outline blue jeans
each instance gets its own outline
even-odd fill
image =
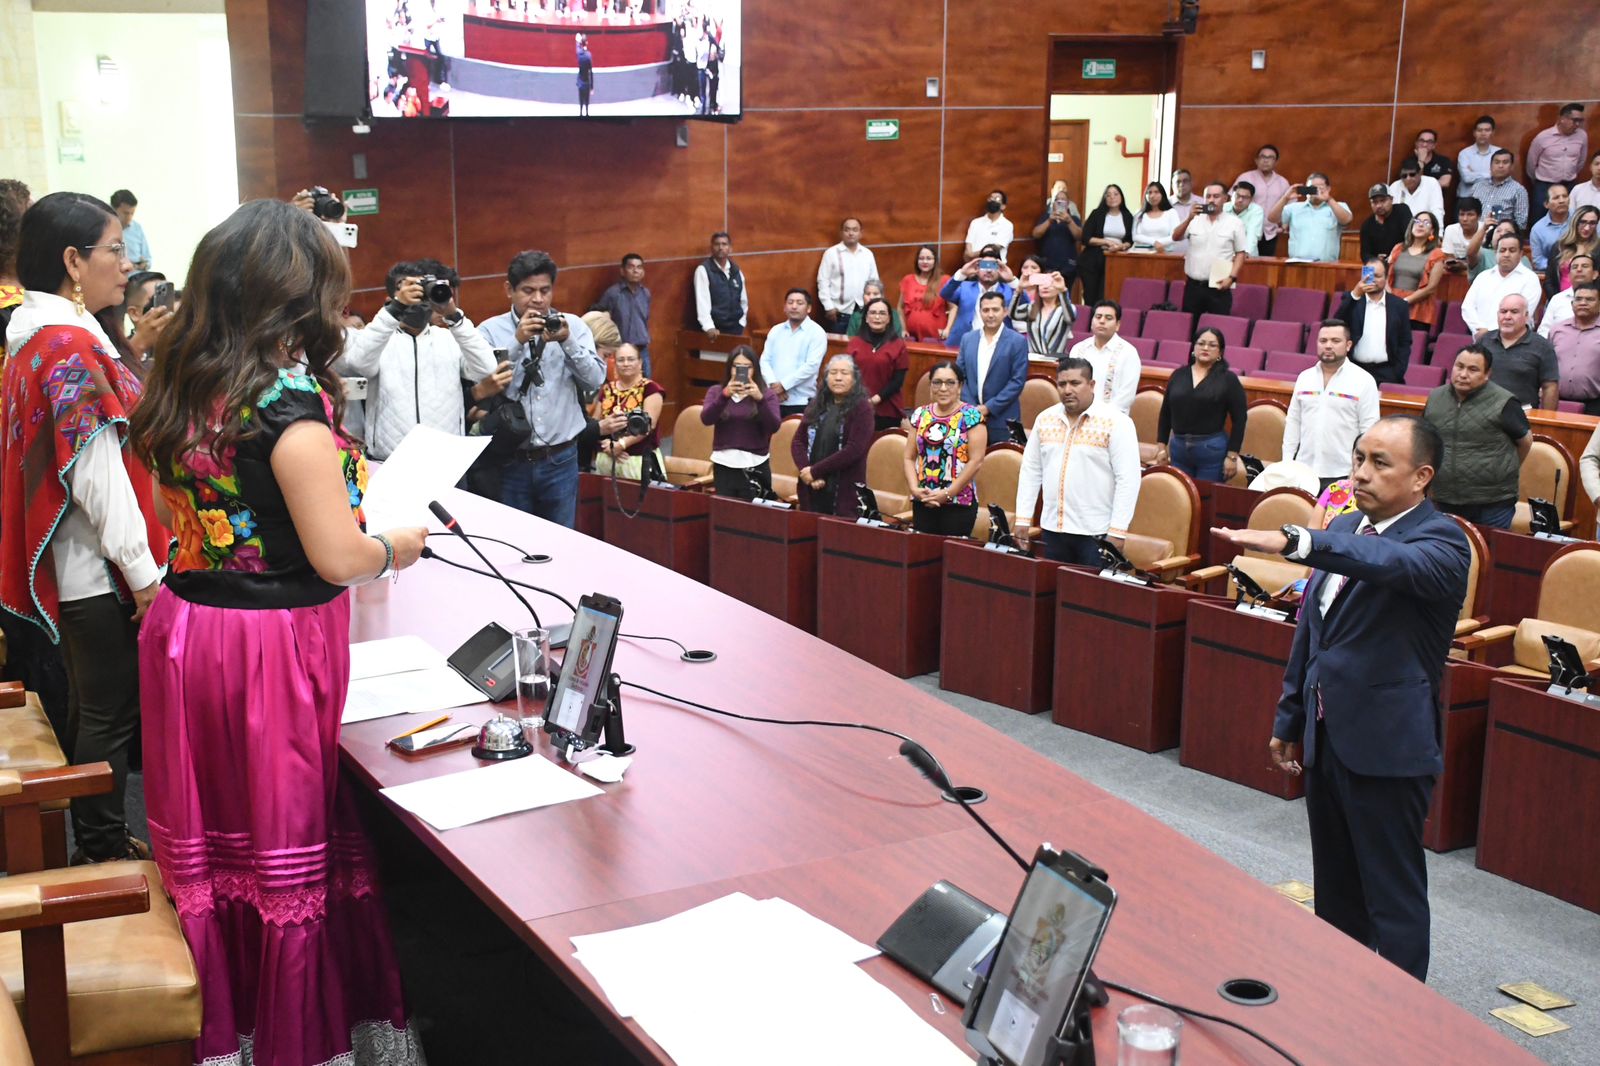
[[[1223,467],[1227,452],[1227,434],[1220,431],[1210,435],[1198,435],[1172,434],[1169,441],[1170,465],[1196,479],[1215,482],[1223,481]]]
[[[1447,513],[1452,514],[1473,523],[1494,528],[1509,530],[1514,516],[1516,500],[1504,501],[1505,502],[1482,504],[1456,504],[1438,503],[1439,508]]]
[[[1048,560],[1065,564],[1091,567],[1098,570],[1105,565],[1099,554],[1095,539],[1089,536],[1054,532],[1049,530],[1042,530],[1043,554]]]
[[[651,375],[651,359],[649,345],[637,345],[636,348],[640,356],[642,367],[643,376],[648,379]]]
[[[576,447],[568,446],[554,455],[532,461],[515,459],[504,467],[500,502],[569,528],[575,528],[576,510],[579,476]]]

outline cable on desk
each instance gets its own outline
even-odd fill
[[[1242,1024],[1221,1016],[1208,1013],[1167,1001],[1148,993],[1102,978],[1101,982],[1106,987],[1179,1013],[1225,1025],[1249,1035],[1268,1047],[1294,1066],[1304,1066],[1301,1062],[1280,1045],[1256,1031]]]
[[[628,639],[638,641],[657,641],[666,642],[676,645],[684,655],[689,654],[690,649],[680,641],[669,636],[646,635],[623,632],[619,634],[619,639]]]
[[[427,557],[433,560],[476,575],[505,581],[512,585],[541,593],[558,601],[576,615],[576,606],[563,596],[547,588],[508,578],[503,579],[490,572],[449,559],[435,551]]]

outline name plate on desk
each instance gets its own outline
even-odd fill
[[[1236,612],[1286,623],[1289,619],[1288,611],[1243,602],[1239,602],[1234,608]]]
[[[1560,543],[1578,543],[1582,542],[1582,538],[1577,538],[1558,533],[1538,532],[1530,535],[1536,539]]]
[[[894,530],[899,530],[903,531],[903,527],[899,527],[882,520],[863,518],[857,518],[856,524],[860,526],[866,526]]]
[[[1571,701],[1583,705],[1593,707],[1600,707],[1600,696],[1581,689],[1570,689],[1563,685],[1551,684],[1546,689],[1547,694]]]
[[[984,543],[983,550],[1018,556],[1020,557],[1031,558],[1029,553],[1019,548],[992,543]]]
[[[1123,583],[1148,587],[1153,587],[1154,583],[1148,579],[1137,574],[1116,571],[1108,568],[1100,571],[1097,576],[1105,579]]]
[[[781,500],[758,499],[747,500],[747,502],[758,505],[774,509],[787,510],[791,510],[793,505]]]

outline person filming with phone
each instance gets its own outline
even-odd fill
[[[460,279],[454,271],[433,259],[396,263],[386,277],[387,302],[366,328],[349,333],[346,349],[333,368],[341,375],[368,378],[367,427],[369,454],[376,459],[386,459],[410,430],[420,424],[457,436],[465,433],[465,408],[460,381],[493,380],[498,366],[492,350],[456,302]]]
[[[781,421],[777,394],[765,384],[753,348],[741,344],[729,354],[723,383],[709,387],[700,411],[701,422],[713,428],[711,459],[715,495],[748,501],[771,492],[770,442]]]
[[[1267,223],[1284,226],[1288,233],[1288,259],[1319,262],[1334,262],[1338,260],[1341,228],[1350,224],[1354,217],[1348,205],[1332,197],[1330,180],[1324,173],[1312,172],[1303,185],[1294,185],[1268,210]]]
[[[124,337],[130,353],[140,365],[149,358],[157,340],[171,321],[176,308],[176,290],[163,273],[151,271],[137,271],[129,276],[123,304],[112,312],[115,330],[107,329],[115,342],[119,335]],[[125,329],[124,320],[132,326],[131,330]]]
[[[1359,283],[1344,295],[1333,316],[1347,325],[1353,344],[1350,354],[1351,360],[1369,373],[1377,383],[1402,384],[1410,358],[1412,343],[1410,305],[1403,299],[1387,291],[1388,264],[1382,255],[1370,256],[1363,267]]]

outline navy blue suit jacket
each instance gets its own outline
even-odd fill
[[[1401,384],[1409,364],[1412,348],[1412,330],[1409,305],[1401,298],[1389,293],[1385,299],[1386,324],[1385,345],[1389,360],[1385,363],[1373,364],[1355,363],[1381,383]],[[1366,297],[1358,301],[1347,291],[1334,315],[1350,328],[1353,343],[1360,340],[1364,333],[1365,325]]]
[[[1369,776],[1396,777],[1435,775],[1442,771],[1438,692],[1457,618],[1467,591],[1470,551],[1464,532],[1427,499],[1380,535],[1357,535],[1361,513],[1339,516],[1326,531],[1311,531],[1312,550],[1305,561],[1316,570],[1307,584],[1273,730],[1276,739],[1304,742],[1304,765],[1315,763],[1317,688],[1321,685],[1326,737],[1349,770]],[[1336,573],[1349,578],[1324,618],[1318,606],[1325,583]]]
[[[992,424],[1021,419],[1020,396],[1028,375],[1029,361],[1029,346],[1024,336],[1003,323],[983,388],[989,415],[987,421]],[[961,401],[974,405],[980,404],[977,378],[978,346],[982,328],[968,332],[961,338],[958,360],[965,379],[961,392]],[[991,444],[996,442],[991,433]]]

